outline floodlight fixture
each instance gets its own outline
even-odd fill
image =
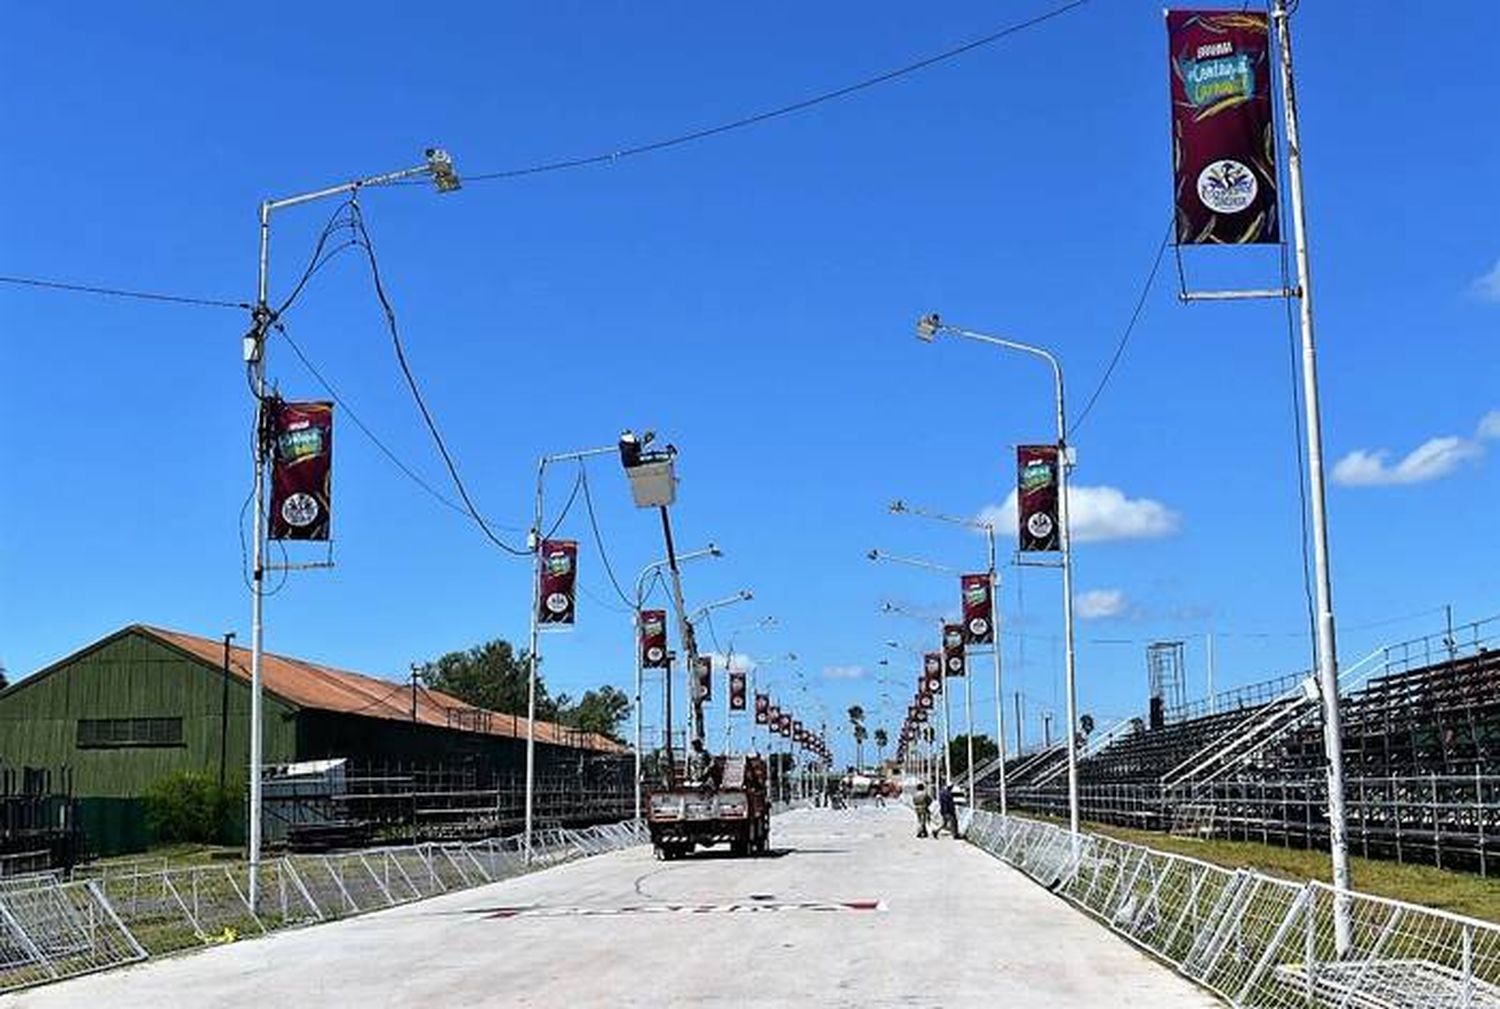
[[[445,149],[433,147],[425,151],[428,169],[439,193],[453,192],[461,188],[461,183],[454,167],[451,156]]]
[[[938,313],[931,313],[920,318],[916,327],[916,334],[918,338],[931,343],[943,326]]]

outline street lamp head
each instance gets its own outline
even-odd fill
[[[916,327],[916,333],[918,338],[926,342],[932,342],[943,327],[940,317],[937,313],[931,313],[920,318]]]
[[[723,553],[720,547],[716,544],[711,542],[707,548],[709,556],[717,558],[722,557]]]
[[[872,561],[878,561],[880,558],[880,551],[877,549],[870,549],[867,554],[867,558]]]
[[[904,501],[900,499],[896,499],[889,504],[888,511],[893,514],[901,514],[907,512],[908,508]]]
[[[446,193],[458,190],[462,186],[456,173],[451,156],[444,149],[436,147],[425,150],[428,170],[439,192]]]
[[[744,601],[748,601],[753,599],[753,591],[746,589],[740,591],[739,598]]]

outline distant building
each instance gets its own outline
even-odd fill
[[[221,641],[139,624],[124,628],[0,691],[0,766],[68,769],[87,846],[97,852],[137,850],[147,841],[141,797],[154,782],[180,771],[201,771],[242,787],[248,766],[249,649],[225,647]],[[365,768],[458,768],[490,782],[524,772],[527,719],[478,709],[444,693],[268,653],[263,656],[265,761],[267,765],[340,757]],[[538,779],[567,774],[584,759],[624,755],[628,749],[605,737],[539,720],[536,727]]]

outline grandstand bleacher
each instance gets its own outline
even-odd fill
[[[1341,698],[1350,849],[1358,854],[1488,873],[1500,857],[1500,648],[1492,647],[1500,628],[1500,617],[1467,627],[1463,638],[1447,633],[1436,646],[1425,638],[1384,649],[1357,689],[1347,689]],[[1172,711],[1158,729],[1139,718],[1079,761],[1080,801],[1084,819],[1146,829],[1169,830],[1180,807],[1191,806],[1213,836],[1304,848],[1328,846],[1326,783],[1321,717],[1314,686],[1305,673],[1239,689]],[[1067,815],[1065,747],[1057,746],[1006,761],[1010,808],[1057,816]],[[993,778],[979,791],[986,800],[996,797]]]

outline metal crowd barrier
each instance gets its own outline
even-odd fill
[[[1051,823],[965,810],[967,840],[1027,874],[1236,1007],[1326,1007],[1330,1009],[1500,1009],[1500,925],[1389,899],[1337,891],[1322,883],[1297,884],[1244,869],[1234,870],[1093,834],[1074,835]],[[1340,954],[1334,931],[1335,901],[1342,899],[1349,909],[1350,942]]]
[[[534,831],[531,864],[527,865],[522,839],[514,837],[467,843],[432,843],[270,859],[261,862],[257,899],[250,900],[247,864],[174,867],[155,862],[72,882],[40,877],[0,889],[0,992],[110,968],[152,957],[383,909],[505,879],[535,869],[645,843],[647,830],[636,820],[580,828]]]

